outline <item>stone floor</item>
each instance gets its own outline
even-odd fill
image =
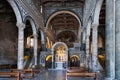
[[[25,80],[66,80],[65,72],[67,71],[63,70],[43,70],[42,73],[38,74],[35,75],[35,78],[29,79],[22,79]],[[68,77],[67,80],[93,80],[92,76],[91,78],[86,77],[86,78],[75,77],[77,78],[73,77]],[[15,79],[1,78],[0,79],[1,80],[15,80]],[[101,80],[101,79],[100,78],[100,80]]]

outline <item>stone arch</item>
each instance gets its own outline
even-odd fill
[[[53,55],[49,54],[47,56],[46,54],[45,63],[45,67],[47,68],[51,68],[52,66],[52,56]]]
[[[15,14],[17,21],[16,25],[21,24],[19,23],[23,23],[22,20],[21,14],[17,5],[14,1],[15,0],[7,0],[7,1],[11,6]]]
[[[28,16],[24,19],[24,23],[26,23],[27,20],[30,21],[31,26],[33,31],[33,35],[37,35],[37,30],[36,25],[32,17]]]
[[[70,58],[75,57],[79,60],[80,60],[80,57],[77,55],[71,55]]]
[[[76,14],[71,11],[65,11],[67,10],[63,11],[58,11],[52,14],[48,19],[46,23],[46,27],[47,29],[48,25],[52,18],[59,14],[66,13],[73,15],[78,21],[79,23],[79,27],[81,27],[81,22],[79,18]]]
[[[68,50],[68,48],[66,44],[62,42],[56,42],[52,47],[52,51],[54,51],[54,48],[59,45],[63,45],[66,49],[67,52]]]
[[[1,2],[0,0],[1,9],[0,9],[2,12],[1,16],[0,14],[1,21],[2,19],[1,23],[6,25],[1,25],[0,28],[0,34],[1,38],[0,43],[0,56],[2,56],[0,59],[0,64],[3,65],[7,65],[6,68],[13,68],[11,67],[17,68],[17,57],[18,41],[18,28],[16,26],[17,18],[15,10],[14,12],[14,8],[15,7],[11,6],[15,4],[12,4],[12,1],[6,0],[2,0]],[[8,15],[8,11],[10,11],[9,13]],[[9,66],[10,65],[12,66]]]
[[[99,25],[99,19],[100,11],[102,6],[103,0],[98,0],[98,2],[96,4],[96,8],[95,9],[93,21],[93,25]]]
[[[52,68],[54,68],[54,55],[55,47],[57,47],[59,45],[63,45],[65,47],[67,56],[67,65],[66,63],[67,66],[65,67],[68,67],[68,48],[66,44],[62,42],[56,42],[52,47],[51,52],[52,50]]]
[[[33,36],[34,40],[33,38],[33,44],[34,48],[33,46],[34,50],[33,49],[34,53],[34,58],[35,62],[34,65],[37,65],[37,47],[38,47],[37,43],[38,45],[37,41],[38,42],[37,38],[38,36],[37,32],[36,25],[32,17],[28,16],[24,19],[24,23],[26,23],[27,19],[30,23],[32,28]]]
[[[69,59],[70,63],[70,67],[80,67],[80,56],[76,54],[74,54],[70,56],[70,61]]]
[[[52,59],[52,56],[53,55],[49,54],[45,56],[47,57],[45,58],[47,62],[51,57]]]
[[[78,18],[77,14],[73,13],[75,12],[64,10],[60,11],[58,11],[52,14],[48,19],[45,26],[47,28],[49,24],[52,19],[53,18],[57,15],[60,14],[65,13],[69,14],[73,16],[78,20],[79,24],[79,29],[78,36],[78,40],[80,43],[81,30],[80,31],[81,27],[81,21],[79,17]]]

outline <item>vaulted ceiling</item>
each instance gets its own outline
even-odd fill
[[[56,16],[51,20],[51,24],[55,30],[78,30],[79,26],[79,22],[78,21],[75,17],[70,14],[63,13],[65,14],[60,14]]]

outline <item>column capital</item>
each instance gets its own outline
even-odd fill
[[[44,44],[45,44],[45,43],[44,39],[43,42],[41,39],[41,43]]]
[[[90,37],[88,36],[90,36],[91,28],[88,29],[87,27],[86,32],[86,36]]]
[[[99,25],[98,23],[93,23],[92,26],[92,30],[94,28],[95,29],[96,28],[97,29]]]
[[[81,28],[80,31],[83,32],[84,30],[85,29]]]
[[[25,24],[23,23],[17,23],[16,25],[19,29],[24,30],[25,28]]]
[[[86,39],[89,39],[90,35],[86,35]]]
[[[47,28],[47,27],[44,27],[44,31],[46,34]]]
[[[38,34],[33,34],[33,37],[38,37]]]

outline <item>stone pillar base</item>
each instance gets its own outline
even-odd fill
[[[114,79],[109,77],[110,78],[106,77],[105,76],[104,80],[116,80],[118,79]]]

